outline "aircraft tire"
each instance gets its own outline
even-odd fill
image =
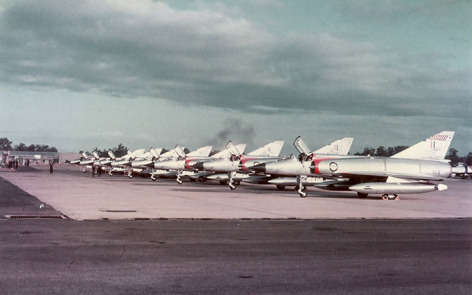
[[[277,190],[285,190],[285,185],[276,185]]]
[[[307,195],[307,190],[306,186],[303,186],[302,188],[298,190],[299,195],[301,198],[305,198]]]
[[[398,195],[394,194],[384,194],[382,197],[383,200],[396,200],[398,199]]]

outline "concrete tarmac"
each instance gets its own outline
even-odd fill
[[[217,184],[187,182],[180,186],[169,179],[152,183],[147,179],[128,179],[121,176],[94,178],[71,167],[57,167],[51,176],[47,167],[0,174],[0,294],[469,294],[472,289],[472,223],[469,192],[471,180],[453,180],[447,183],[450,187],[449,194],[435,193],[406,196],[399,201],[383,201],[377,197],[359,199],[353,193],[329,194],[312,190],[308,198],[302,199],[293,191],[280,192],[271,187],[243,185],[234,192]],[[333,220],[324,218],[323,208],[333,208]],[[48,219],[62,214],[83,220]],[[131,211],[127,212],[105,212],[105,208]],[[182,218],[187,213],[189,217],[206,216],[201,219]],[[178,205],[192,203],[179,210]],[[161,209],[168,200],[172,205]],[[7,216],[30,217],[12,219]],[[206,208],[210,211],[193,213]],[[179,201],[171,203],[172,196]],[[220,217],[229,212],[229,218]],[[314,219],[301,219],[307,215]],[[87,207],[86,214],[79,213]],[[302,208],[297,215],[296,208]],[[152,215],[152,209],[159,213]]]
[[[142,221],[130,220],[88,221],[29,219],[2,219],[0,223],[0,294],[7,294],[247,294],[469,294],[472,289],[472,219],[346,220],[155,220]]]
[[[131,179],[122,175],[94,177],[89,173],[82,173],[79,166],[55,165],[55,172],[49,175],[49,166],[44,165],[30,172],[9,172],[0,173],[1,177],[71,218],[77,220],[103,219],[168,218],[217,218],[230,219],[237,218],[262,219],[287,219],[291,218],[308,219],[386,218],[472,218],[472,180],[455,179],[443,181],[449,188],[444,191],[411,195],[400,195],[400,201],[383,201],[379,195],[373,195],[360,200],[354,192],[342,192],[324,191],[309,187],[308,198],[300,198],[294,190],[277,191],[274,185],[258,185],[242,183],[234,192],[217,182],[193,183],[185,180],[181,186],[171,179],[159,179],[155,182],[139,177]]]

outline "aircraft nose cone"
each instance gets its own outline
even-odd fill
[[[193,168],[200,171],[200,170],[204,170],[204,167],[203,162],[197,162],[197,163],[193,165]]]
[[[263,163],[261,164],[260,164],[250,167],[250,170],[252,170],[256,172],[258,172],[265,173],[266,171],[266,165],[267,164]]]

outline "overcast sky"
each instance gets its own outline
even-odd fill
[[[443,130],[457,131],[452,144],[463,155],[472,150],[472,4],[470,0],[454,1],[443,0],[415,1],[366,0],[350,1],[290,1],[268,0],[227,1],[173,1],[162,2],[143,0],[128,1],[0,0],[0,137],[6,137],[15,144],[46,144],[57,147],[61,152],[110,148],[121,143],[132,149],[155,147],[170,148],[177,144],[193,149],[211,144],[220,149],[226,140],[248,143],[248,151],[275,140],[285,140],[284,153],[296,152],[291,143],[300,134],[313,150],[344,136],[355,137],[352,152],[361,151],[364,147],[411,145]]]

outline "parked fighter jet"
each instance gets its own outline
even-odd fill
[[[185,156],[184,148],[183,148],[178,145],[177,146],[165,153],[159,156],[159,158],[155,161],[153,163],[151,167],[153,167],[151,174],[151,180],[156,181],[156,176],[161,177],[175,177],[176,174],[175,171],[169,171],[165,169],[161,169],[159,168],[160,162],[169,160],[174,159],[183,159]]]
[[[258,164],[280,159],[279,155],[285,141],[275,141],[251,152],[244,156],[230,140],[226,146],[227,150],[231,153],[231,157],[214,161],[201,163],[193,166],[199,170],[212,171],[219,173],[227,173],[227,175],[216,174],[207,178],[223,181],[228,181],[229,186],[233,191],[236,187],[235,184],[237,185],[243,176],[247,176],[247,174],[237,174],[237,172],[241,172],[248,173],[248,167]]]
[[[83,157],[79,162],[75,161],[73,162],[83,166],[83,172],[85,173],[87,172],[87,168],[91,169],[94,167],[92,166],[101,165],[107,165],[112,162],[112,159],[103,157],[100,157],[96,151],[93,151],[92,156],[85,154],[87,153],[82,153]]]
[[[192,169],[190,165],[200,160],[208,158],[210,153],[212,149],[212,146],[207,146],[200,148],[195,151],[185,154],[181,148],[177,145],[174,149],[178,155],[178,157],[154,163],[154,168],[161,170],[166,170],[170,172],[176,176],[177,183],[182,184],[181,176],[183,176],[183,171],[186,170]]]
[[[138,174],[142,176],[147,176],[151,174],[150,169],[153,167],[154,163],[159,157],[163,149],[161,148],[154,148],[156,149],[151,148],[149,151],[131,160],[128,170],[128,177],[133,177],[133,175]]]
[[[468,164],[464,163],[460,162],[462,163],[457,163],[456,165],[452,166],[452,177],[460,177],[464,179],[468,178],[472,173],[472,167],[467,165]]]
[[[128,151],[126,155],[120,158],[115,157],[112,151],[109,151],[109,155],[115,160],[109,164],[113,167],[109,172],[110,176],[118,172],[122,173],[127,174],[129,178],[133,177],[133,173],[138,173],[145,169],[146,163],[148,163],[144,161],[151,161],[162,152],[162,148],[155,148],[157,149],[150,148],[149,152],[145,152],[145,149],[139,149],[132,152]],[[133,167],[133,162],[135,161],[140,164]]]
[[[293,143],[299,152],[299,157],[297,158],[292,156],[288,158],[277,161],[277,163],[283,162],[288,163],[292,163],[292,165],[297,166],[301,164],[301,162],[306,161],[315,154],[319,156],[322,155],[327,156],[331,155],[341,156],[345,156],[348,154],[354,139],[351,137],[346,137],[335,141],[313,152],[309,152],[311,151],[299,135]],[[260,174],[258,173],[245,179],[242,181],[259,184],[266,184],[268,183],[276,185],[277,189],[281,190],[285,189],[285,186],[298,186],[297,178],[293,176],[291,177],[286,177],[274,174]],[[320,181],[319,177],[308,177],[302,181],[304,185],[312,185]]]
[[[444,158],[454,135],[454,131],[443,131],[389,158],[377,157],[343,157],[325,156],[319,157],[315,155],[307,161],[302,160],[297,166],[290,162],[266,163],[253,167],[253,170],[266,173],[297,176],[299,187],[298,191],[301,197],[306,197],[306,188],[303,184],[302,178],[309,176],[324,178],[321,183],[314,185],[318,188],[329,190],[347,190],[356,191],[360,197],[365,197],[369,194],[382,194],[383,199],[393,200],[397,198],[399,193],[420,193],[447,189],[447,185],[431,183],[434,181],[438,181],[451,176],[451,166]]]

